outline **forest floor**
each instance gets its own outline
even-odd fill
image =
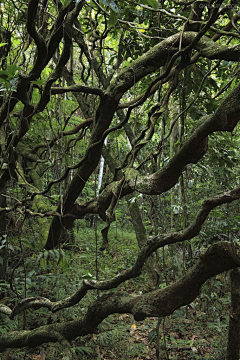
[[[110,317],[97,333],[87,337],[76,340],[70,344],[66,342],[59,344],[48,344],[34,350],[13,351],[1,359],[15,360],[19,359],[38,360],[51,360],[55,359],[64,360],[71,360],[75,359],[88,360],[152,360],[163,360],[170,359],[179,360],[208,359],[221,360],[225,359],[226,343],[226,327],[224,326],[222,330],[218,329],[210,329],[205,314],[192,315],[188,314],[187,318],[182,318],[180,313],[179,316],[171,316],[161,322],[154,318],[150,318],[141,322],[136,323],[130,315],[115,315]],[[156,347],[156,328],[158,323],[160,339],[158,347],[159,351],[159,355],[157,358]]]

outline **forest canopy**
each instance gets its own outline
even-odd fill
[[[31,0],[27,2],[6,0],[0,3],[0,156],[0,275],[2,279],[1,289],[7,290],[9,295],[0,306],[0,314],[10,322],[30,309],[34,312],[44,308],[50,315],[81,304],[90,293],[95,294],[83,313],[79,312],[74,319],[41,325],[41,321],[33,327],[13,328],[0,334],[0,352],[9,348],[36,347],[48,342],[59,342],[94,333],[99,324],[111,314],[131,314],[137,322],[151,316],[164,317],[197,298],[204,283],[222,272],[240,267],[239,240],[239,155],[240,86],[239,82],[240,36],[239,25],[240,11],[237,2],[222,0],[146,0],[136,1],[88,0]],[[57,265],[64,263],[61,253],[64,248],[72,254],[74,274],[81,267],[77,256],[88,257],[89,247],[84,248],[77,234],[90,224],[94,227],[96,238],[96,274],[88,278],[80,277],[74,289],[58,297],[49,290],[46,294],[31,293],[31,286],[38,287],[38,277],[43,270],[50,275],[49,260],[57,254]],[[108,253],[111,241],[110,231],[118,226],[128,225],[135,233],[138,250],[130,253],[131,263],[124,268],[115,267],[112,272],[101,275],[101,256]],[[167,284],[164,274],[164,248],[173,257],[183,253],[184,271]],[[152,285],[147,293],[123,292],[121,287],[129,280],[134,281],[144,272]],[[28,268],[31,261],[36,267]]]

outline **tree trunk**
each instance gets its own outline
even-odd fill
[[[7,253],[6,234],[6,221],[5,212],[0,213],[0,278],[1,278],[5,275],[7,267]],[[5,192],[5,185],[3,184],[0,188],[0,207],[5,208],[6,206],[6,196],[4,196]]]
[[[227,360],[239,360],[240,326],[240,267],[231,271],[231,310],[229,322],[228,344],[227,349]]]
[[[135,232],[139,248],[140,250],[147,242],[147,236],[145,227],[143,223],[140,210],[138,206],[137,202],[133,201],[132,202],[130,201],[132,197],[133,196],[126,196],[127,198],[128,206],[132,224]],[[149,277],[155,286],[157,284],[159,277],[158,267],[156,255],[152,254],[146,261],[145,266]]]

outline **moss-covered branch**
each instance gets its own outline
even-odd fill
[[[240,186],[231,191],[205,200],[202,205],[198,213],[194,222],[188,227],[180,231],[167,233],[168,234],[153,237],[148,239],[139,252],[139,253],[133,266],[125,270],[108,280],[100,281],[93,280],[91,281],[84,280],[80,288],[72,295],[62,300],[56,302],[52,302],[48,299],[44,298],[29,298],[23,300],[12,310],[5,305],[0,306],[0,312],[4,313],[12,318],[27,308],[36,308],[45,307],[52,311],[58,311],[62,309],[76,305],[84,297],[88,290],[92,289],[105,290],[110,290],[118,286],[129,279],[138,277],[139,276],[146,261],[152,253],[163,246],[180,242],[190,239],[198,235],[210,211],[216,207],[226,203],[230,203],[240,198]]]
[[[61,323],[53,324],[42,326],[33,330],[15,331],[10,332],[6,335],[0,336],[0,353],[9,348],[21,348],[26,346],[35,347],[47,342],[58,342],[65,339],[70,340],[74,339],[78,336],[82,336],[93,333],[96,328],[105,318],[114,313],[128,313],[133,315],[135,320],[139,321],[150,316],[159,316],[163,317],[172,314],[176,309],[193,301],[199,294],[202,285],[210,278],[220,273],[240,266],[240,256],[232,244],[228,242],[225,242],[212,245],[190,270],[179,280],[175,283],[163,289],[156,290],[139,296],[113,292],[102,296],[90,306],[86,314],[77,320]],[[23,308],[27,309],[27,302]],[[38,308],[37,299],[35,307]],[[29,308],[31,303],[31,298],[29,301]]]

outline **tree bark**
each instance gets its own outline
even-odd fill
[[[127,201],[132,224],[135,232],[139,248],[140,250],[147,242],[147,236],[145,227],[143,223],[141,213],[138,205],[136,201],[131,202],[131,196],[127,196]],[[145,265],[148,275],[153,283],[155,285],[156,285],[159,278],[156,255],[152,254],[151,255],[146,261]]]
[[[229,320],[228,346],[227,347],[227,360],[239,360],[240,344],[240,267],[231,271],[231,310]]]
[[[6,214],[7,213],[4,212],[0,213],[0,278],[1,278],[5,275],[7,268],[7,257],[6,230]],[[6,207],[6,196],[4,196],[6,192],[6,189],[4,185],[1,181],[0,188],[0,207]]]

